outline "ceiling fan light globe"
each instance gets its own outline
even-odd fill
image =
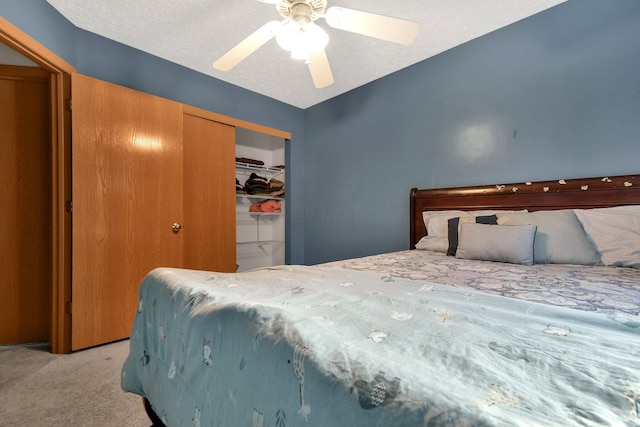
[[[328,34],[320,27],[315,24],[311,23],[304,25],[300,25],[291,21],[286,23],[276,36],[276,40],[279,46],[286,51],[290,52],[293,59],[302,59],[306,60],[309,56],[309,52],[315,52],[323,49],[328,45],[329,38]]]
[[[293,22],[289,21],[283,25],[282,29],[280,30],[276,36],[276,40],[279,46],[286,51],[292,51],[300,38],[300,34],[301,30],[299,25]]]
[[[308,49],[295,49],[291,51],[291,58],[295,60],[302,60],[306,62],[309,61],[309,53]]]
[[[329,37],[325,30],[319,26],[313,23],[311,23],[305,26],[305,35],[310,52],[311,51],[316,51],[323,50],[327,46],[329,41]]]
[[[328,25],[335,28],[341,28],[341,21],[340,23],[342,13],[342,9],[338,7],[332,7],[327,10],[324,18]]]

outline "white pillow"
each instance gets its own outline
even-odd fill
[[[605,265],[640,268],[640,205],[631,205],[608,208],[590,209],[574,209],[575,213],[582,225],[588,237],[594,244],[602,260]]]
[[[449,245],[447,237],[433,237],[425,236],[418,241],[415,246],[417,250],[426,250],[440,252],[447,252],[448,247]]]
[[[534,240],[536,229],[536,225],[492,225],[473,223],[462,223],[460,227],[459,242],[455,257],[462,259],[484,260],[517,264],[532,265],[534,260]]]
[[[449,218],[464,216],[469,216],[467,212],[459,210],[448,210],[444,211],[423,211],[422,213],[423,221],[429,237],[448,237],[448,226],[447,222]]]
[[[587,237],[574,211],[568,210],[539,211],[530,213],[518,213],[498,214],[498,225],[515,225],[532,224],[537,226],[534,244],[534,262],[545,264],[549,263],[591,265],[602,264],[594,245]]]

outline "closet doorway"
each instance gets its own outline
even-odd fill
[[[70,203],[70,116],[68,101],[70,97],[70,77],[75,69],[0,16],[0,43],[6,54],[21,58],[17,67],[3,67],[1,125],[2,133],[0,163],[2,190],[0,194],[0,215],[4,228],[0,257],[1,270],[4,278],[0,287],[3,297],[0,301],[0,343],[48,342],[53,353],[70,353],[70,297],[71,293],[70,266],[71,208]]]
[[[11,60],[4,54],[0,72],[0,163],[0,224],[4,224],[0,247],[3,279],[0,284],[0,344],[49,343],[49,329],[51,314],[51,275],[52,217],[51,140],[49,72],[37,66],[5,65]]]

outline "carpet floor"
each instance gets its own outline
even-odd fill
[[[139,396],[122,391],[120,387],[120,377],[121,369],[129,349],[129,340],[118,342],[73,353],[69,355],[56,355],[49,353],[45,346],[0,346],[0,427],[27,426],[38,427],[45,426],[147,427],[151,424],[145,413]]]

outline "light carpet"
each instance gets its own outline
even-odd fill
[[[151,423],[145,413],[139,396],[122,391],[120,384],[121,369],[129,349],[129,340],[114,343],[73,353],[69,355],[56,355],[49,353],[46,346],[0,346],[0,427],[27,426],[86,426],[107,427],[111,426],[148,427]]]

